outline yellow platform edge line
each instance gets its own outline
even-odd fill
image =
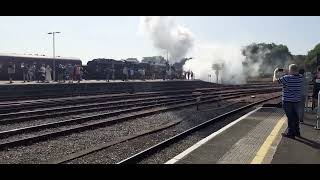
[[[277,123],[276,125],[270,134],[266,139],[264,143],[262,145],[254,158],[251,162],[251,164],[260,164],[262,163],[272,144],[279,133],[280,130],[285,122],[287,118],[285,114]]]

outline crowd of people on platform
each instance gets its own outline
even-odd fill
[[[58,77],[57,79],[58,83],[64,82],[68,81],[68,83],[73,83],[73,81],[77,81],[79,84],[82,80],[84,73],[82,66],[78,65],[73,65],[69,64],[63,65],[64,64],[59,64],[57,69]]]
[[[52,75],[53,69],[49,66],[51,65],[40,64],[42,65],[38,67],[36,63],[31,64],[21,63],[21,66],[23,78],[23,82],[30,82],[35,81],[39,83],[41,82],[44,83],[49,83],[53,80]],[[68,80],[70,84],[74,81],[78,81],[78,83],[82,80],[83,70],[83,68],[79,65],[73,65],[69,64],[63,65],[64,64],[59,64],[57,68],[58,77],[57,81],[60,82],[65,82]],[[9,63],[8,69],[9,81],[11,83],[13,83],[13,77],[16,72],[16,67],[14,63],[10,62]]]
[[[49,65],[42,64],[38,67],[36,63],[31,64],[21,63],[22,75],[23,82],[31,82],[33,81],[45,83],[49,83],[54,80],[53,75],[53,68]],[[88,73],[84,70],[82,66],[78,65],[64,64],[58,64],[56,68],[56,81],[59,83],[66,83],[64,82],[72,83],[76,80],[79,84]],[[122,70],[122,81],[125,81],[139,79],[143,81],[147,79],[156,79],[155,73],[153,73],[146,78],[146,70],[143,68],[136,70],[132,68],[125,66]],[[190,80],[194,80],[194,74],[191,70],[178,73],[172,68],[167,68],[165,71],[164,69],[160,78],[164,80],[183,79]],[[105,79],[108,83],[111,80],[115,80],[115,68],[108,67],[103,70],[103,72],[105,75]],[[13,62],[9,62],[8,71],[9,79],[10,83],[13,83],[13,78],[16,72],[16,66]]]
[[[181,79],[194,80],[194,73],[191,71],[184,71],[181,73],[179,73],[174,70],[171,69],[173,68],[169,68],[167,69],[162,71],[161,76],[162,79],[165,80]],[[146,77],[146,70],[143,68],[136,71],[133,69],[126,66],[122,69],[122,81],[126,81],[130,80],[139,79],[143,81],[145,81]],[[109,80],[110,74],[113,72],[111,68],[111,70],[107,68],[105,71],[106,73],[106,78],[108,82]],[[156,79],[156,77],[155,73],[152,73],[150,79]]]

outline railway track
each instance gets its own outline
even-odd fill
[[[59,116],[69,115],[88,112],[86,113],[92,112],[119,108],[132,107],[139,105],[146,105],[154,103],[160,103],[169,100],[177,99],[194,98],[200,95],[193,94],[182,94],[184,95],[168,96],[148,97],[140,99],[133,99],[96,103],[77,105],[66,107],[56,107],[30,111],[12,112],[13,113],[0,114],[0,124],[8,124],[16,122],[20,122],[27,121],[31,119],[35,120],[36,119],[55,117],[61,117]],[[219,91],[207,93],[203,93],[202,96],[203,97],[210,95],[219,95],[236,93],[247,92],[252,92],[257,91],[254,89],[246,89],[240,90]]]
[[[102,158],[113,158],[108,156],[106,157],[101,157],[98,155],[100,151],[111,148],[110,150],[109,152],[113,154],[113,152],[111,149],[117,149],[117,151],[121,151],[123,153],[121,149],[118,149],[119,147],[124,146],[131,147],[125,144],[136,138],[135,143],[139,142],[138,140],[140,136],[144,141],[149,138],[145,137],[141,137],[150,134],[163,130],[167,128],[172,127],[170,131],[174,131],[172,126],[179,124],[181,120],[177,121],[174,120],[169,123],[163,126],[161,126],[151,131],[150,130],[137,133],[133,135],[123,137],[109,142],[96,145],[96,146],[72,153],[65,156],[60,156],[59,158],[46,161],[45,164],[57,164],[68,163],[71,161],[76,160],[76,163],[86,162],[84,161],[77,161],[77,159],[85,158],[86,156],[91,155],[93,158],[97,152],[97,157]],[[211,124],[221,120],[233,114],[269,100],[274,99],[279,97],[278,95],[270,98],[265,99],[261,101],[253,103],[224,114],[220,115],[217,117],[205,122],[195,126],[187,130],[183,130],[183,133],[178,133],[176,136],[175,133],[170,133],[169,138],[161,142],[154,145],[147,143],[144,145],[146,149],[128,158],[123,158],[123,160],[119,160],[117,164],[132,163],[136,163],[141,161],[141,160],[154,154],[158,151],[163,149],[181,140],[195,132],[202,129]],[[104,151],[99,154],[101,155],[107,153],[109,153]],[[151,135],[151,137],[159,137],[155,134],[155,136]],[[87,162],[92,163],[89,158]],[[128,150],[132,151],[130,147]],[[113,148],[110,147],[116,146],[117,146]],[[232,104],[237,104],[236,102]]]
[[[160,106],[164,103],[172,101],[185,100],[192,100],[200,95],[191,94],[189,95],[167,96],[162,96],[149,98],[128,100],[114,101],[113,102],[97,103],[84,105],[80,105],[68,107],[53,108],[36,110],[32,111],[26,111],[3,114],[0,114],[0,124],[4,125],[5,124],[19,123],[21,122],[34,120],[46,118],[58,117],[76,114],[95,112],[103,111],[108,110],[128,108],[132,107],[141,106],[145,106],[154,104],[155,105],[159,104]],[[245,93],[250,93],[258,91],[254,89],[248,89],[246,90],[240,90],[234,91],[205,93],[201,95],[201,98],[206,98],[219,97],[219,95],[235,95]],[[259,89],[260,92],[267,90],[271,91],[277,89],[272,89]]]
[[[208,88],[192,90],[178,90],[174,91],[154,92],[145,93],[129,94],[102,95],[95,96],[79,97],[73,97],[54,99],[43,99],[31,101],[13,102],[0,103],[0,119],[10,116],[4,114],[10,114],[10,111],[13,117],[18,111],[40,108],[57,107],[63,105],[63,106],[70,105],[70,106],[75,105],[93,103],[101,102],[112,101],[127,99],[133,99],[150,98],[148,97],[175,95],[191,94],[196,91],[204,93],[209,92],[223,92],[229,90],[240,89],[234,87],[227,87],[223,89],[219,88]],[[256,87],[252,86],[247,86],[240,88],[243,89],[258,88],[271,87],[269,86],[260,86]]]
[[[204,91],[219,90],[223,89],[224,90],[241,88],[242,89],[246,88],[263,87],[270,87],[270,85],[231,85],[233,86],[227,85],[223,85],[214,87],[206,88],[183,88],[183,90],[179,89],[179,90],[175,89],[169,90],[167,89],[159,91],[147,92],[140,92],[132,94],[133,93],[128,93],[106,94],[98,94],[90,95],[92,94],[77,96],[60,97],[48,98],[40,98],[29,100],[25,100],[29,97],[23,97],[26,98],[19,101],[15,99],[13,99],[9,101],[0,101],[0,107],[8,105],[15,105],[24,104],[22,105],[33,103],[47,103],[59,101],[72,101],[91,98],[89,99],[99,98],[103,98],[108,97],[113,98],[121,96],[126,95],[126,97],[130,97],[144,95],[152,95],[167,94],[188,93],[195,91]]]
[[[53,122],[34,126],[26,127],[4,131],[0,132],[0,136],[3,138],[0,144],[0,149],[8,148],[46,140],[52,138],[78,132],[109,125],[125,121],[131,119],[145,116],[157,113],[181,108],[196,105],[195,98],[188,98],[190,99],[174,100],[163,102],[159,104],[154,104],[127,109],[101,114],[66,120],[58,122]],[[276,92],[280,90],[278,89],[271,88],[267,90],[263,89],[257,90],[249,92],[250,91],[243,92],[233,93],[221,95],[212,95],[204,96],[203,100],[200,102],[201,104],[219,101],[229,99],[245,96],[248,96],[248,93],[253,94],[258,94],[264,92]],[[35,135],[30,135],[27,137],[14,138],[10,140],[10,137],[19,134],[27,133],[28,132],[39,131],[44,129],[61,127],[62,126],[70,125],[69,127],[61,129],[53,130],[49,132],[39,133]],[[122,115],[119,117],[114,117],[117,115]]]
[[[198,131],[207,127],[211,124],[216,123],[214,122],[220,121],[230,116],[245,110],[262,103],[270,100],[275,99],[280,97],[280,95],[278,96],[269,98],[256,102],[249,104],[221,115],[195,126],[184,131],[172,137],[158,143],[131,156],[118,162],[117,164],[135,164],[140,162],[144,159],[152,155],[169,146],[174,144]],[[63,163],[71,160],[76,158],[78,157],[72,157],[72,155],[71,154],[72,159],[68,160],[70,159],[65,158],[64,161],[55,161],[58,163]],[[90,153],[87,149],[87,153],[89,154]],[[85,156],[83,153],[81,156]]]
[[[82,93],[77,92],[75,93],[69,94],[65,94],[55,95],[57,94],[44,95],[38,96],[40,95],[39,94],[24,96],[12,96],[0,97],[0,103],[5,103],[15,101],[28,100],[30,101],[39,99],[40,96],[41,99],[56,98],[74,97],[85,96],[103,95],[106,93],[104,92],[96,91],[98,92]],[[161,88],[161,91],[173,91],[178,90],[174,87],[169,87],[165,88]],[[228,85],[223,85],[213,84],[211,85],[218,88],[222,88],[229,87]],[[250,83],[252,84],[248,84],[248,86],[253,86],[266,85],[266,83]],[[182,88],[186,89],[188,89],[191,87],[187,86]],[[234,85],[234,87],[241,86],[246,86],[244,85]],[[122,94],[126,94],[129,92],[122,92],[122,93]],[[117,92],[119,93],[117,94],[121,93],[121,92]],[[157,91],[156,88],[155,91]]]

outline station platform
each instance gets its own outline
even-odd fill
[[[0,81],[0,86],[3,85],[26,85],[39,84],[43,85],[54,84],[69,84],[67,79],[65,83],[59,83],[54,81],[50,81],[50,83],[45,83],[33,81],[29,82],[24,82],[21,80],[16,80],[18,81],[13,81],[13,83],[9,83],[9,81]],[[85,83],[83,84],[90,83],[119,83],[119,82],[123,83],[124,81],[120,80],[111,80],[108,82],[105,81],[107,80],[83,80],[79,83]],[[127,83],[144,82],[161,82],[165,81],[161,79],[155,79],[149,80],[149,79],[144,81],[142,80],[133,80],[125,81]],[[167,81],[191,81],[189,80],[165,80]],[[73,83],[77,83],[77,81],[73,81]]]
[[[280,133],[285,132],[287,125],[287,119],[282,108],[270,107],[260,107],[236,120],[221,129],[198,142],[166,163],[167,164],[320,164],[320,130],[316,130],[314,127],[316,124],[316,112],[305,112],[304,123],[300,124],[301,137],[297,137],[293,139],[282,137]]]

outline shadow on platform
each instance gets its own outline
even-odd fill
[[[301,137],[297,137],[295,140],[300,142],[304,144],[312,147],[316,149],[319,149],[320,151],[320,143],[317,142],[306,138],[302,136]]]

